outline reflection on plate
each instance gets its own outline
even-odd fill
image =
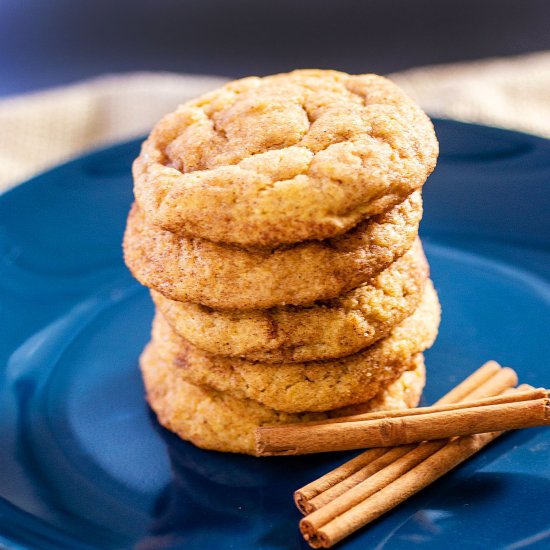
[[[0,542],[11,548],[69,549],[89,548],[188,549],[221,548],[307,548],[296,529],[299,515],[292,502],[292,491],[337,465],[355,453],[291,458],[258,459],[199,450],[160,428],[145,404],[136,360],[147,338],[153,310],[147,292],[129,276],[122,262],[120,241],[131,198],[130,164],[139,147],[136,141],[86,156],[40,176],[0,197],[0,436]],[[421,230],[444,311],[439,341],[427,355],[429,375],[425,398],[429,403],[490,357],[516,368],[523,382],[549,386],[547,368],[550,357],[550,218],[547,214],[550,192],[550,143],[535,137],[441,120],[436,124],[443,155],[425,190],[426,215]],[[340,548],[524,548],[550,545],[550,516],[543,504],[550,493],[550,435],[540,428],[507,435],[442,480],[345,542]]]

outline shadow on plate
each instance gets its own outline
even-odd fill
[[[159,426],[151,412],[153,423],[167,445],[173,478],[157,500],[148,534],[135,546],[139,550],[186,548],[233,547],[307,548],[298,531],[297,526],[300,515],[293,505],[292,496],[294,490],[349,458],[352,453],[301,457],[281,457],[265,459],[200,450]],[[474,548],[523,548],[550,539],[549,519],[544,504],[550,491],[550,481],[542,477],[520,473],[500,473],[479,471],[497,458],[501,458],[521,444],[527,444],[537,431],[524,431],[505,437],[440,481],[375,523],[375,545],[386,550],[406,546],[430,548],[459,548],[463,539],[471,540],[472,529],[480,534],[474,538],[479,544]],[[350,543],[363,543],[359,534],[351,538]],[[497,532],[490,525],[500,525]]]
[[[135,546],[139,550],[154,550],[172,548],[191,548],[260,547],[267,544],[270,548],[307,548],[296,528],[300,515],[293,503],[292,497],[294,490],[328,471],[349,458],[352,453],[296,457],[257,458],[249,456],[201,450],[161,427],[151,411],[152,423],[166,443],[172,470],[172,481],[161,494],[152,513],[154,518],[146,536]]]

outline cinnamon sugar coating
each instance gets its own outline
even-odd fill
[[[416,192],[388,212],[364,221],[346,234],[324,241],[310,241],[272,250],[247,250],[228,245],[218,244],[201,239],[188,239],[148,224],[142,213],[135,204],[130,213],[124,239],[125,260],[133,274],[141,283],[173,300],[193,302],[220,309],[235,309],[268,308],[279,305],[307,305],[319,300],[331,299],[359,286],[385,269],[408,250],[416,238],[422,213],[422,200],[420,192]]]
[[[419,240],[408,252],[380,274],[363,285],[334,299],[316,303],[308,307],[282,306],[265,310],[217,310],[194,303],[173,301],[153,291],[152,296],[157,308],[176,332],[197,347],[214,354],[237,357],[270,363],[291,362],[331,359],[355,353],[381,339],[416,309],[421,299],[429,268]]]
[[[150,223],[182,235],[248,247],[255,246],[273,247],[308,240],[330,238],[344,233],[364,219],[384,212],[421,187],[435,166],[439,148],[431,121],[408,96],[390,81],[377,75],[350,75],[337,71],[300,70],[262,78],[252,77],[232,82],[210,93],[182,105],[159,121],[144,144],[133,168],[135,197]]]
[[[189,383],[180,376],[180,371],[158,355],[152,345],[148,345],[141,357],[140,364],[146,390],[147,400],[162,425],[184,439],[201,448],[226,452],[255,454],[254,429],[261,426],[279,423],[283,424],[322,419],[383,410],[413,407],[418,404],[425,382],[425,371],[422,353],[415,357],[415,367],[384,387],[374,398],[363,404],[327,412],[290,414],[274,410],[250,399],[238,399],[226,393]]]
[[[355,354],[333,360],[270,364],[211,354],[200,349],[175,334],[158,312],[153,325],[153,343],[156,353],[171,364],[178,367],[181,377],[191,383],[207,386],[240,399],[252,399],[274,409],[291,413],[307,411],[324,411],[364,402],[374,397],[387,384],[411,367],[412,356],[423,351],[431,346],[437,335],[440,314],[438,298],[432,285],[428,282],[421,304],[413,314],[395,327],[387,337]]]

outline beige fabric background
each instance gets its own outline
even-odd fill
[[[155,73],[139,73],[103,77],[66,87],[28,95],[0,100],[0,192],[41,171],[90,149],[144,134],[158,118],[182,102],[221,84],[225,80],[213,77]],[[525,56],[415,69],[389,76],[406,90],[432,115],[510,128],[550,137],[550,51]]]

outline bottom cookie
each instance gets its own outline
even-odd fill
[[[145,385],[147,401],[157,415],[160,424],[201,448],[236,453],[255,454],[254,429],[263,425],[283,423],[290,423],[342,416],[363,412],[413,407],[418,404],[425,382],[425,370],[423,354],[414,355],[414,369],[406,372],[386,387],[368,402],[327,412],[303,413],[286,413],[274,410],[250,399],[237,399],[225,393],[188,383],[178,373],[178,369],[158,356],[153,346],[148,345],[141,357],[140,364]]]

